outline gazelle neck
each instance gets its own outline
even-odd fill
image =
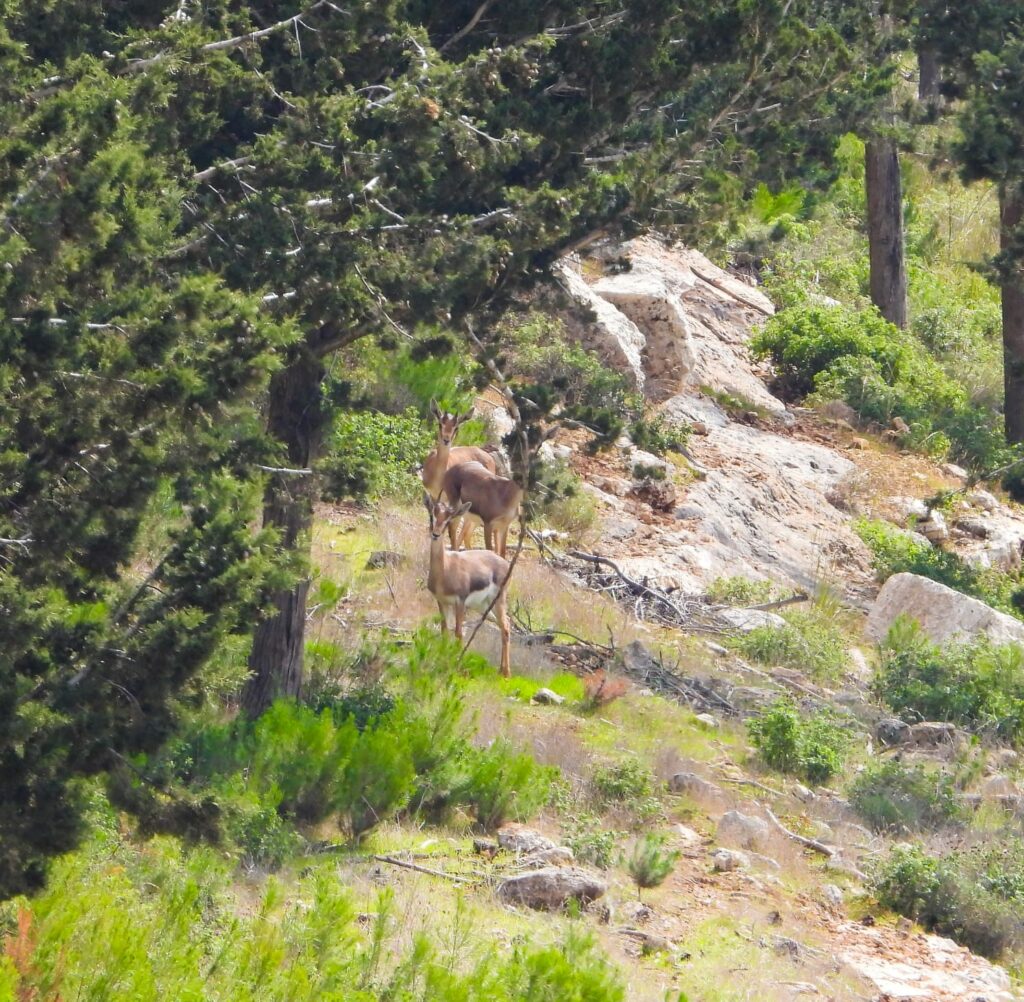
[[[428,589],[433,591],[435,584],[442,585],[444,580],[445,554],[445,545],[444,534],[437,538],[431,536],[430,545],[428,579]]]

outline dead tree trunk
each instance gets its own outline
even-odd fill
[[[1004,423],[1007,442],[1013,444],[1024,441],[1024,275],[1019,264],[1005,264],[1001,279],[1001,294],[1004,364]],[[1017,234],[1024,212],[1024,199],[1020,192],[1003,186],[1000,190],[1000,246],[1006,257],[1019,241]]]
[[[866,143],[865,156],[871,299],[886,319],[902,329],[907,326],[907,280],[904,255],[904,233],[900,168],[895,139],[875,137]]]
[[[242,692],[242,709],[249,717],[259,716],[277,697],[297,697],[302,689],[306,604],[310,579],[305,576],[291,589],[278,592],[272,599],[273,612],[256,627],[249,663],[251,674]],[[270,388],[268,415],[268,431],[286,446],[289,467],[308,470],[317,457],[327,415],[321,400],[321,384],[325,372],[319,359],[307,354],[273,377]],[[273,474],[265,499],[263,525],[279,529],[281,547],[287,551],[297,552],[312,528],[316,481],[312,475]]]

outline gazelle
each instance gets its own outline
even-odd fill
[[[488,550],[445,552],[444,533],[451,522],[469,510],[468,502],[454,509],[424,492],[424,503],[428,511],[431,540],[427,587],[437,602],[442,618],[442,632],[448,632],[447,609],[455,607],[455,636],[462,641],[466,608],[485,613],[493,600],[491,615],[501,630],[501,672],[506,677],[510,676],[509,656],[510,628],[508,616],[506,587],[510,570],[509,561]]]
[[[472,410],[460,415],[441,411],[435,399],[430,400],[430,411],[438,425],[436,445],[423,464],[422,479],[425,489],[432,497],[437,498],[440,493],[445,472],[453,466],[469,462],[478,462],[494,474],[497,470],[495,457],[484,449],[474,446],[453,446],[453,442],[459,427],[472,417]]]
[[[508,528],[518,516],[523,494],[522,488],[513,480],[495,475],[478,462],[469,462],[453,466],[446,472],[442,484],[442,491],[451,507],[474,516],[483,523],[486,549],[496,551],[503,559],[506,555]]]

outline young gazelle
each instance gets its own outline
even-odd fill
[[[514,480],[497,476],[475,461],[448,468],[442,483],[442,491],[451,507],[464,511],[468,501],[468,513],[483,522],[486,549],[495,551],[502,557],[506,556],[508,528],[518,516],[523,491]]]
[[[497,468],[494,456],[485,450],[475,446],[453,446],[452,444],[459,427],[472,417],[472,410],[460,415],[442,411],[434,399],[430,400],[430,412],[437,421],[438,429],[435,447],[427,457],[423,467],[422,478],[425,489],[432,497],[437,498],[440,493],[445,473],[450,467],[467,462],[478,462],[494,474]]]
[[[462,641],[466,608],[485,613],[493,600],[491,615],[501,630],[501,672],[507,678],[510,674],[509,653],[510,629],[506,603],[507,595],[505,587],[511,567],[505,559],[488,550],[445,552],[444,533],[451,521],[469,510],[468,502],[454,509],[424,492],[424,503],[428,511],[431,540],[427,587],[437,602],[441,614],[443,632],[447,632],[447,608],[455,607],[455,636]]]

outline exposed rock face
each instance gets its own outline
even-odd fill
[[[584,905],[603,896],[607,890],[607,884],[595,874],[577,867],[550,867],[508,878],[497,888],[497,896],[506,903],[525,906],[543,910],[556,910],[562,908],[572,899]]]
[[[875,735],[883,744],[891,746],[904,744],[910,740],[911,734],[911,726],[898,718],[884,718],[877,723],[875,730]]]
[[[1024,623],[994,609],[984,603],[922,576],[902,572],[889,578],[878,595],[870,611],[867,624],[867,634],[876,641],[882,641],[898,615],[905,615],[919,622],[926,635],[937,644],[957,637],[964,639],[982,634],[999,643],[1024,642]]]
[[[646,380],[642,356],[647,341],[636,324],[609,302],[593,291],[580,274],[567,262],[560,262],[554,270],[559,282],[567,293],[578,306],[594,315],[596,321],[583,327],[578,333],[583,344],[598,354],[606,364],[625,374],[637,391],[644,392]]]
[[[786,621],[779,615],[763,610],[736,608],[724,608],[717,610],[717,616],[741,633],[748,633],[762,627],[779,628],[786,625]]]

